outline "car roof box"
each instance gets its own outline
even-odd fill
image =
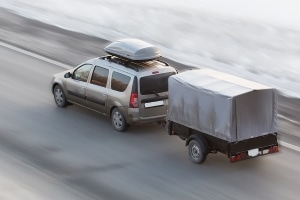
[[[121,39],[123,40],[118,40],[107,45],[104,49],[107,53],[126,59],[132,60],[135,61],[147,61],[156,59],[160,57],[161,56],[160,51],[158,48],[144,41],[136,39]]]

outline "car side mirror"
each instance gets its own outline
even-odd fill
[[[69,72],[65,74],[64,77],[67,78],[71,78],[72,76],[73,75]]]

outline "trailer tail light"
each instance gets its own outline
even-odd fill
[[[136,93],[131,93],[130,99],[130,103],[129,107],[132,108],[138,108],[139,107],[138,100],[138,94]]]
[[[272,153],[279,152],[279,150],[278,146],[273,146],[269,148],[269,152],[267,153]]]
[[[230,161],[232,162],[236,162],[242,160],[255,157],[264,155],[274,153],[279,152],[279,148],[277,144],[276,146],[267,147],[267,148],[263,150],[259,150],[259,153],[256,155],[252,155],[251,157],[251,153],[249,156],[249,150],[248,153],[246,152],[239,153],[235,155],[230,157]]]
[[[237,156],[231,156],[230,161],[231,162],[235,162],[241,160],[239,156],[240,155],[235,155]]]
[[[247,153],[243,152],[241,153],[236,154],[238,155],[232,156],[231,155],[230,161],[232,162],[236,162],[242,160],[247,159],[248,155],[247,157]]]

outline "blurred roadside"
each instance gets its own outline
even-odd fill
[[[60,28],[22,17],[0,7],[0,39],[4,42],[58,61],[68,65],[75,66],[79,64],[85,60],[107,54],[101,49],[109,43],[103,39],[65,30]],[[300,99],[286,97],[279,95],[279,114],[285,118],[279,118],[279,127],[280,139],[293,144],[300,144],[300,123]],[[185,70],[193,67],[191,67],[163,58],[165,60],[175,67],[180,70]]]

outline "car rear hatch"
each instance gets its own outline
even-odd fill
[[[149,75],[140,77],[139,81],[138,79],[139,85],[139,99],[140,117],[143,118],[149,118],[147,119],[153,118],[162,117],[166,115],[167,108],[168,104],[168,80],[169,76],[176,74],[176,72],[171,70],[167,71],[159,72],[159,70],[153,70]]]

